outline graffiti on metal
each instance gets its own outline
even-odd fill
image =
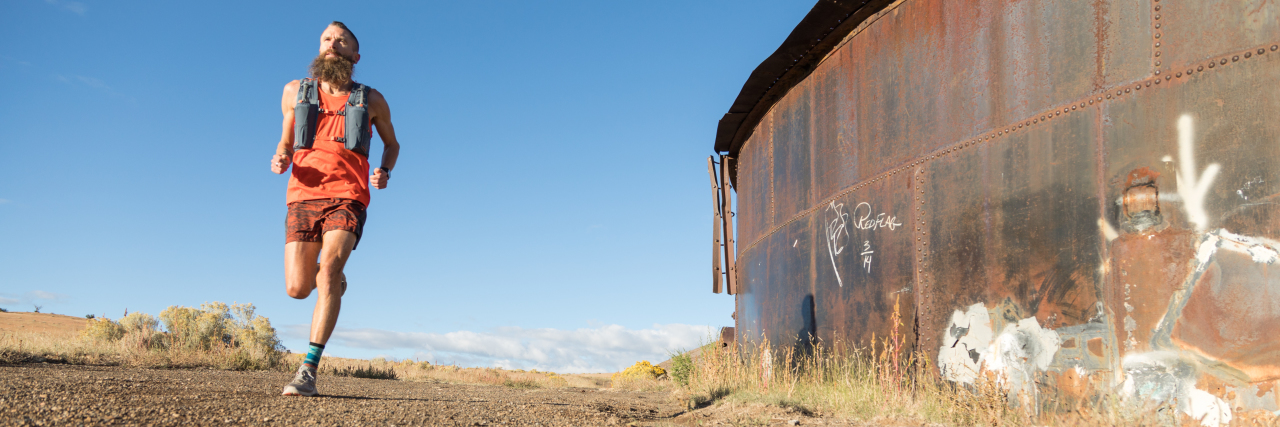
[[[1165,402],[1205,425],[1223,425],[1246,411],[1280,411],[1280,339],[1280,181],[1280,90],[1280,4],[1261,0],[1207,0],[1202,2],[1045,0],[971,3],[951,0],[902,0],[868,14],[779,97],[741,114],[750,130],[722,142],[737,167],[731,175],[737,200],[735,257],[745,268],[735,270],[737,339],[797,346],[809,334],[826,341],[862,342],[890,331],[885,316],[899,297],[910,304],[902,322],[910,324],[905,351],[926,352],[942,378],[964,384],[992,374],[1013,394],[1037,402],[1106,388],[1135,399]]]

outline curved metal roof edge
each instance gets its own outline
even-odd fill
[[[726,114],[719,120],[714,147],[715,152],[726,152],[735,157],[742,145],[752,134],[755,127],[767,111],[793,87],[809,75],[828,54],[840,45],[845,36],[854,31],[865,20],[891,4],[893,0],[819,0],[810,11],[793,30],[778,49],[754,69]]]

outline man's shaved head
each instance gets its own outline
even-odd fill
[[[359,44],[358,40],[356,36],[343,22],[339,21],[334,21],[328,26],[334,26],[340,28],[346,32],[351,38],[356,52],[360,51],[359,50]]]

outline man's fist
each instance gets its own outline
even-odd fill
[[[288,168],[292,160],[288,156],[281,154],[275,154],[272,159],[271,165],[271,169],[273,173],[279,174],[283,174]]]
[[[370,182],[373,187],[378,189],[382,189],[386,188],[389,177],[389,172],[382,168],[377,168],[370,177]]]

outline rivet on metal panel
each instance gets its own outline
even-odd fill
[[[1089,101],[1088,99],[1088,104],[1091,105],[1095,102],[1091,99]]]
[[[1265,49],[1260,48],[1257,52],[1260,56],[1261,55],[1265,53]]]
[[[1125,93],[1130,93],[1131,91],[1132,90],[1127,88],[1125,89],[1124,90]]]
[[[1154,74],[1158,76],[1159,75],[1161,74],[1161,70],[1155,70]]]
[[[1179,78],[1182,77],[1182,72],[1178,72],[1175,76]]]
[[[999,136],[1003,134],[1003,131],[1001,131],[997,133],[997,136]]]
[[[1055,112],[1054,116],[1055,114],[1055,116],[1060,115],[1061,115],[1061,112]]]
[[[1280,49],[1280,45],[1274,45],[1269,48],[1273,51],[1276,51],[1279,47]]]
[[[1154,55],[1154,56],[1158,57],[1162,54],[1161,53],[1160,51],[1156,51]]]
[[[1155,8],[1156,11],[1158,11],[1162,8],[1161,7],[1160,5],[1156,5]]]
[[[1202,71],[1204,70],[1204,66],[1198,66],[1197,69],[1197,71]]]
[[[1186,72],[1186,73],[1188,76],[1192,74],[1195,71],[1191,69],[1188,69]]]
[[[1080,108],[1084,108],[1085,107],[1085,103],[1082,102],[1080,105]]]
[[[1223,59],[1220,59],[1219,64],[1220,65],[1224,65],[1228,62],[1227,61],[1224,57]]]
[[[1098,98],[1098,102],[1102,102],[1103,101],[1103,97],[1099,96]]]
[[[1157,29],[1161,28],[1161,24],[1157,23],[1155,25],[1156,30]]]
[[[1064,107],[1063,113],[1069,113],[1069,110],[1065,108]]]
[[[1158,59],[1155,63],[1156,66],[1160,66],[1161,65],[1161,61],[1158,61]]]
[[[1158,48],[1161,47],[1161,43],[1158,41],[1156,42],[1155,42],[1154,46]],[[1159,27],[1157,23],[1157,28]]]
[[[1169,80],[1173,77],[1172,76],[1166,75],[1165,78],[1165,80]]]
[[[1160,19],[1160,15],[1158,14],[1157,13],[1154,17],[1155,20],[1159,20]]]
[[[1239,56],[1237,55],[1236,55],[1232,57],[1232,62],[1235,62],[1239,60]]]
[[[1151,87],[1149,86],[1153,83],[1151,81],[1147,81],[1146,83],[1145,81],[1145,86],[1147,87]]]
[[[1251,57],[1251,52],[1246,52],[1244,55],[1245,58],[1247,59]]]
[[[1210,62],[1208,65],[1209,68],[1214,68],[1216,64],[1215,62]]]
[[[1162,36],[1161,35],[1160,33],[1155,33],[1154,37],[1158,39]]]
[[[1071,105],[1071,110],[1075,110],[1077,107],[1073,105],[1072,107]],[[1065,112],[1065,109],[1064,110]]]
[[[1141,84],[1135,86],[1134,90],[1140,90],[1142,88]]]
[[[1153,82],[1157,85],[1158,85],[1162,82],[1158,79],[1157,79]],[[1166,76],[1166,80],[1168,77],[1169,76]]]

